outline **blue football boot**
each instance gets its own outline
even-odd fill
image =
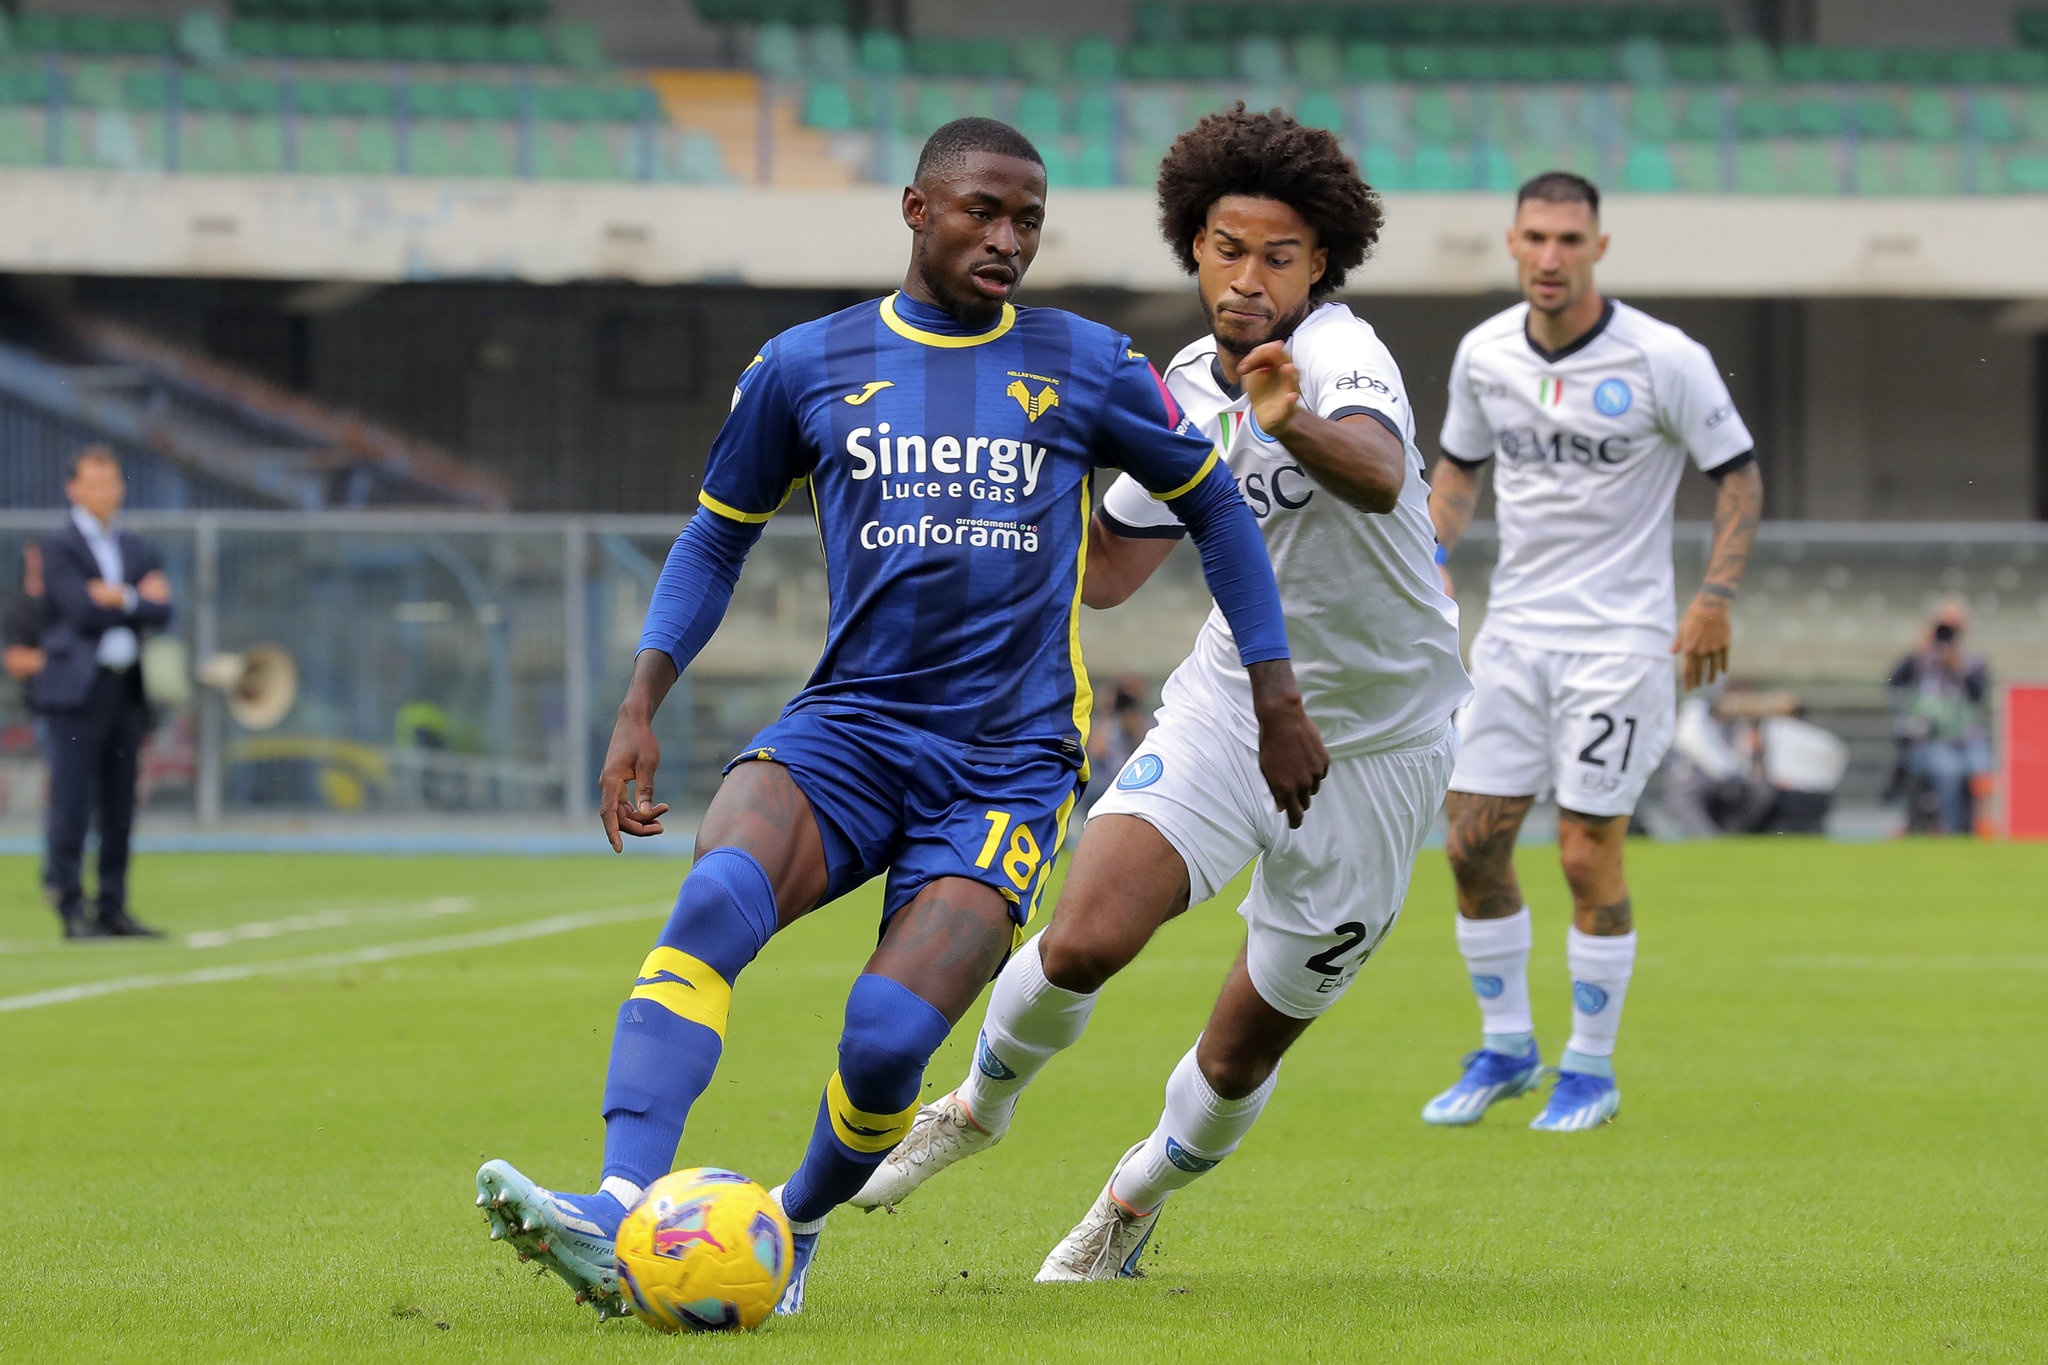
[[[1539,1050],[1532,1044],[1527,1054],[1519,1058],[1481,1048],[1466,1055],[1461,1063],[1465,1072],[1453,1086],[1431,1100],[1422,1111],[1422,1120],[1433,1125],[1462,1126],[1478,1123],[1491,1104],[1526,1093],[1535,1087],[1543,1070]]]
[[[1556,1081],[1544,1110],[1529,1126],[1533,1131],[1572,1132],[1592,1129],[1612,1120],[1619,1109],[1619,1092],[1614,1078],[1567,1070],[1555,1071]]]
[[[792,1239],[792,1258],[790,1276],[785,1290],[773,1312],[779,1316],[792,1316],[802,1311],[808,1270],[815,1254],[824,1223],[821,1219],[806,1225],[790,1220]],[[778,1186],[771,1193],[778,1206],[783,1206],[785,1186]],[[810,1231],[800,1231],[799,1227],[808,1227]]]
[[[620,1295],[614,1255],[617,1229],[627,1211],[609,1194],[566,1194],[540,1188],[503,1160],[492,1160],[478,1170],[476,1203],[486,1214],[492,1240],[508,1240],[522,1262],[536,1261],[569,1285],[577,1303],[593,1306],[601,1321],[627,1312]]]

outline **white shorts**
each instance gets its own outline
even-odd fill
[[[1661,762],[1674,732],[1676,687],[1673,661],[1669,655],[1567,653],[1543,650],[1481,633],[1472,650],[1473,701],[1460,720],[1460,746],[1450,790],[1488,796],[1540,796],[1554,789],[1560,807],[1587,815],[1608,817],[1632,814],[1649,778]]]
[[[1255,856],[1259,865],[1239,912],[1247,922],[1247,969],[1265,1002],[1290,1018],[1312,1019],[1338,1000],[1398,918],[1420,847],[1443,801],[1457,742],[1450,725],[1423,742],[1391,751],[1335,758],[1299,829],[1289,829],[1260,772],[1257,753],[1220,718],[1169,699],[1154,728],[1091,811],[1090,819],[1116,813],[1146,820],[1178,850],[1189,870],[1191,906],[1213,897]]]

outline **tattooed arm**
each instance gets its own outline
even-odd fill
[[[1712,546],[1705,577],[1681,624],[1673,650],[1684,657],[1684,688],[1693,689],[1727,672],[1732,630],[1729,611],[1740,585],[1761,518],[1764,485],[1754,460],[1742,460],[1739,467],[1719,474]]]

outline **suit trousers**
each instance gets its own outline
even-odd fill
[[[119,672],[102,668],[96,674],[85,705],[75,710],[47,711],[50,775],[46,837],[49,881],[60,913],[83,913],[82,859],[89,819],[96,812],[100,831],[97,902],[101,916],[126,910],[126,883],[140,746],[147,733],[147,714],[138,667]]]

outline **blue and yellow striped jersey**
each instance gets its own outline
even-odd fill
[[[1079,763],[1093,701],[1081,655],[1078,620],[1093,469],[1121,467],[1161,497],[1183,497],[1216,465],[1209,443],[1186,424],[1175,430],[1155,374],[1127,338],[1062,310],[1004,308],[999,322],[978,334],[899,293],[785,331],[768,344],[738,382],[732,413],[711,449],[699,501],[713,514],[740,522],[766,521],[799,487],[809,489],[824,550],[830,597],[828,640],[816,671],[785,712],[842,704],[880,713],[936,735],[975,746],[1054,745]]]

